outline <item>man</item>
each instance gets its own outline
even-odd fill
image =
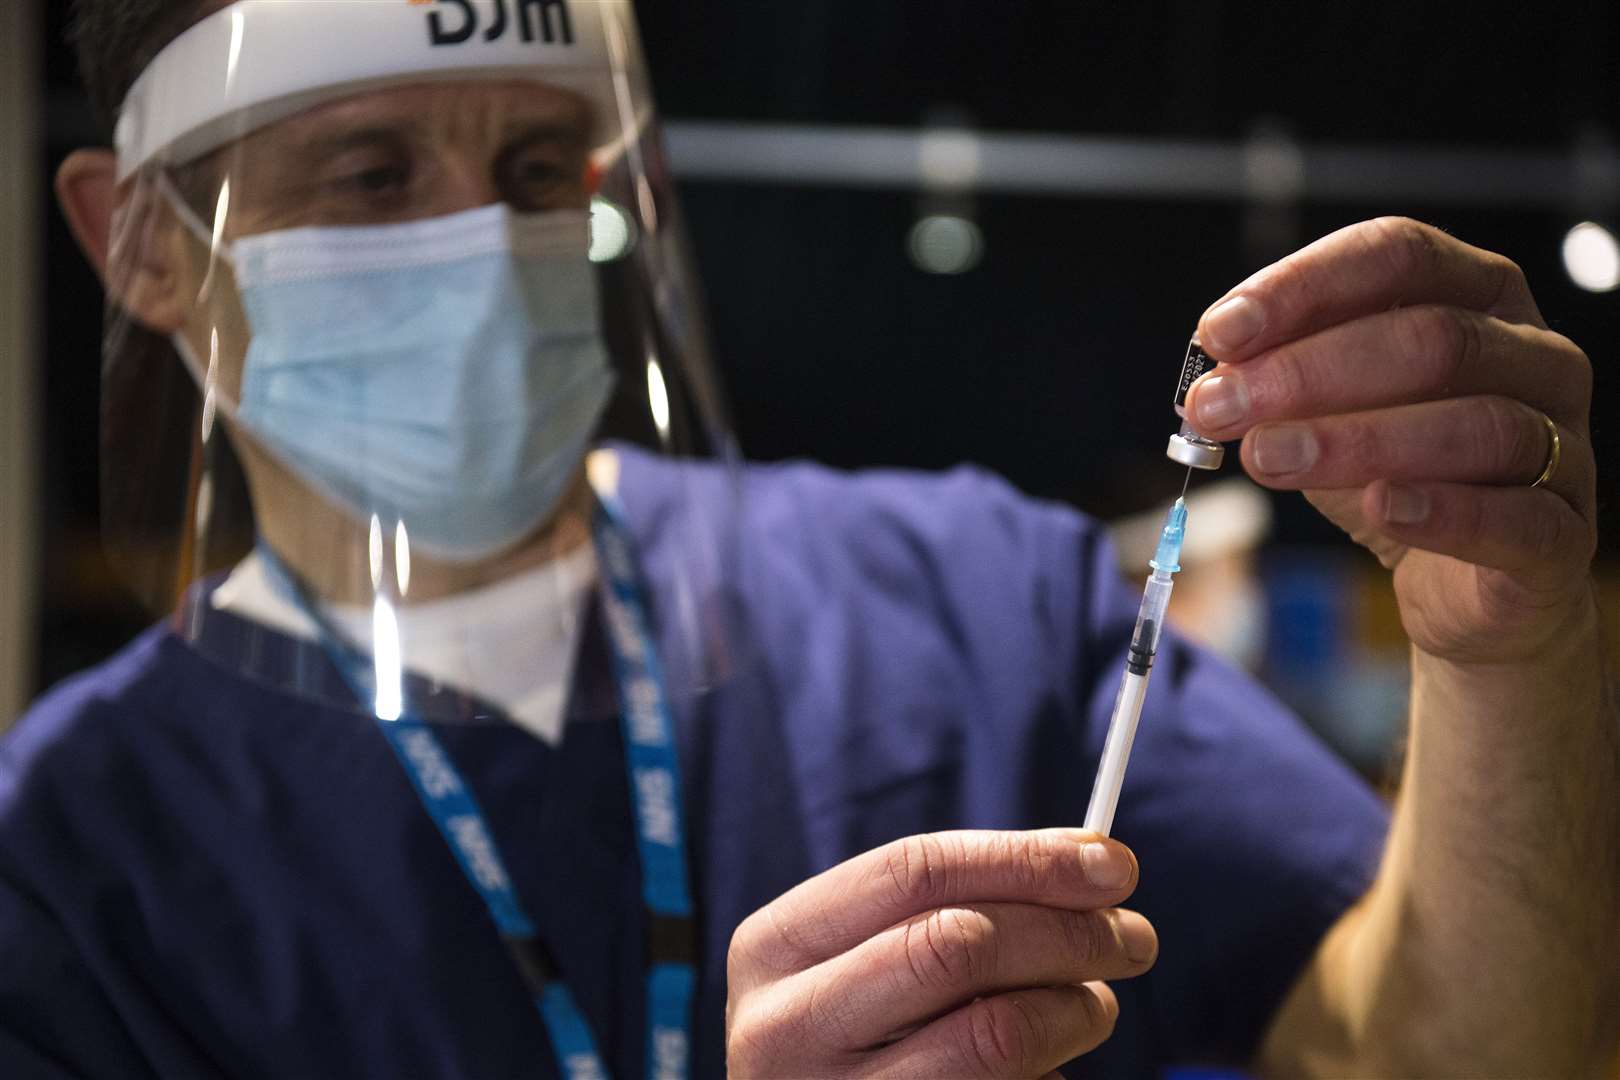
[[[1192,390],[1188,409],[1206,435],[1243,442],[1243,464],[1262,484],[1301,491],[1391,567],[1415,656],[1411,753],[1388,841],[1378,804],[1241,676],[1178,644],[1165,648],[1116,826],[1130,850],[1076,830],[1134,609],[1090,523],[977,475],[844,477],[807,467],[746,468],[598,442],[614,373],[631,388],[654,447],[723,446],[627,4],[84,0],[80,33],[87,76],[117,120],[116,150],[75,153],[57,179],[63,211],[109,287],[108,418],[130,418],[115,390],[186,369],[204,393],[178,555],[189,572],[220,534],[223,431],[251,492],[255,551],[188,591],[176,619],[38,706],[7,739],[0,788],[0,1054],[12,1075],[958,1075],[1132,1075],[1178,1059],[1245,1058],[1278,1075],[1587,1074],[1614,1054],[1620,785],[1590,584],[1593,486],[1587,359],[1545,325],[1513,264],[1407,220],[1374,221],[1333,235],[1242,283],[1200,320],[1202,342],[1224,365]],[[623,224],[627,250],[598,251],[584,224],[593,197]],[[185,360],[162,365],[139,342],[155,333]]]

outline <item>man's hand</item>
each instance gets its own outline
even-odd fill
[[[1076,829],[1034,832],[953,832],[907,838],[860,855],[803,883],[744,920],[733,937],[728,955],[727,1070],[738,1077],[1036,1077],[1098,1046],[1111,1032],[1119,1005],[1103,980],[1134,976],[1149,970],[1157,954],[1157,937],[1141,915],[1114,908],[1135,890],[1137,862],[1125,847]]]
[[[1260,1065],[1273,1075],[1595,1075],[1611,1063],[1619,1032],[1620,967],[1592,962],[1620,948],[1620,747],[1589,576],[1595,544],[1595,464],[1588,436],[1592,373],[1583,351],[1547,327],[1517,266],[1410,219],[1381,219],[1341,230],[1252,276],[1203,315],[1200,341],[1221,364],[1189,391],[1190,418],[1202,433],[1225,440],[1241,438],[1244,467],[1262,485],[1299,491],[1391,568],[1405,628],[1414,645],[1410,728],[1400,796],[1379,876],[1367,896],[1330,931],[1267,1033]],[[1555,443],[1548,424],[1557,426],[1558,468],[1538,487]]]
[[[1513,663],[1533,656],[1590,609],[1589,569],[1596,542],[1594,462],[1588,431],[1592,378],[1588,357],[1570,340],[1548,329],[1516,264],[1418,222],[1396,218],[1366,222],[1336,232],[1252,276],[1209,309],[1200,323],[1201,343],[1222,364],[1191,388],[1188,415],[1203,434],[1223,440],[1243,438],[1242,459],[1249,475],[1270,488],[1303,490],[1319,509],[1392,568],[1405,628],[1418,649],[1455,663]],[[1552,441],[1544,416],[1557,425],[1562,449],[1556,473],[1544,487],[1530,489],[1549,460]]]

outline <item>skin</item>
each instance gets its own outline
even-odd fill
[[[1384,220],[1348,228],[1261,272],[1232,291],[1262,316],[1258,331],[1240,343],[1213,307],[1200,324],[1204,344],[1223,364],[1190,393],[1192,417],[1211,436],[1243,440],[1243,465],[1261,484],[1306,494],[1390,567],[1414,651],[1413,745],[1389,851],[1373,890],[1330,932],[1266,1037],[1262,1066],[1278,1075],[1579,1074],[1615,1060],[1615,967],[1591,959],[1620,954],[1616,914],[1620,778],[1588,572],[1594,543],[1589,364],[1576,346],[1546,330],[1516,267],[1411,221]],[[947,833],[906,839],[858,856],[809,880],[752,914],[734,933],[728,957],[727,1053],[731,1071],[744,1076],[1043,1076],[1109,1036],[1119,1007],[1105,981],[1144,973],[1158,954],[1153,927],[1121,906],[1137,884],[1137,861],[1123,845],[1076,830]],[[490,99],[513,88],[443,84],[374,94],[298,117],[241,141],[239,176],[259,178],[231,194],[225,237],[302,223],[411,220],[513,197],[500,178],[513,103]],[[219,329],[218,387],[237,387],[248,333],[229,273],[144,187],[117,186],[107,151],[78,151],[63,164],[56,190],[75,234],[123,307],[152,330],[184,333],[203,357]],[[263,531],[330,598],[368,595],[361,568],[330,565],[334,541],[364,551],[362,530],[236,431]],[[568,509],[513,551],[479,565],[414,565],[412,599],[458,591],[543,561],[585,537],[577,514]],[[584,205],[583,141],[553,140],[547,205]],[[323,134],[381,126],[397,135],[310,162],[296,157]],[[1546,459],[1546,432],[1536,409],[1559,422],[1564,462],[1549,486],[1528,490]],[[1282,473],[1275,434],[1314,439],[1314,462]],[[1218,422],[1206,412],[1222,388],[1243,388],[1247,412]],[[109,258],[114,217],[149,240]],[[552,99],[551,130],[570,102]],[[1426,504],[1421,521],[1399,510]]]

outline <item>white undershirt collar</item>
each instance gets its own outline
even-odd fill
[[[403,669],[476,695],[504,710],[513,721],[552,746],[560,742],[586,602],[597,575],[594,548],[587,543],[541,567],[439,600],[401,606],[397,611]],[[319,640],[315,622],[273,588],[260,555],[256,552],[239,564],[210,598],[213,607],[304,640]],[[372,638],[372,611],[356,605],[333,605],[326,609],[350,641],[367,650]]]

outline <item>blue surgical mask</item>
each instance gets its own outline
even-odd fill
[[[547,520],[569,488],[612,390],[613,376],[602,339],[596,271],[589,261],[589,220],[585,211],[521,215],[497,204],[436,219],[380,226],[291,229],[238,239],[227,251],[251,331],[234,418],[310,486],[364,520],[373,514],[403,522],[413,545],[439,558],[472,562],[511,547]]]

